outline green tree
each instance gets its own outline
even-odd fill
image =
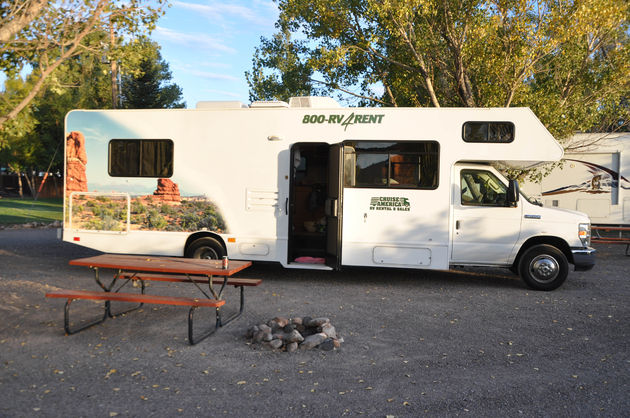
[[[63,172],[64,118],[67,112],[75,108],[92,109],[112,108],[110,63],[91,53],[85,53],[68,59],[51,75],[45,87],[17,117],[4,125],[4,129],[0,133],[0,138],[6,138],[5,145],[0,151],[0,165],[6,166],[13,172],[19,175],[20,180],[25,179],[24,189],[28,191],[28,186],[36,184],[33,174],[42,171]],[[125,53],[119,55],[119,66],[132,75],[139,73],[140,57],[146,52],[139,47],[147,41],[136,39],[129,41],[117,48]],[[21,93],[28,89],[28,80],[23,80],[19,77],[13,77],[6,80],[3,98],[19,98]],[[92,33],[91,37],[103,40],[108,38],[106,33]],[[34,196],[36,191],[30,190]]]
[[[143,51],[142,56],[136,71],[132,73],[123,75],[121,96],[123,107],[130,109],[184,108],[186,103],[182,101],[182,90],[176,83],[169,84],[172,78],[168,63],[162,57],[159,51],[159,47],[155,42],[145,41],[140,46]]]
[[[304,45],[292,42],[290,32],[285,30],[274,35],[271,39],[261,38],[261,45],[255,49],[252,71],[245,73],[250,89],[250,101],[282,99],[294,96],[310,95],[316,89],[312,79],[313,69],[301,58],[308,52]],[[275,72],[267,71],[274,68]]]
[[[307,90],[355,96],[361,105],[406,106],[531,106],[556,137],[565,137],[575,131],[614,126],[619,129],[629,121],[627,101],[630,90],[630,52],[628,35],[630,3],[623,0],[571,0],[567,1],[481,0],[279,0],[278,34],[271,39],[263,39],[253,60],[252,72],[246,73],[252,97],[286,99]]]
[[[163,13],[162,8],[166,0],[131,0],[124,2],[112,0],[62,0],[55,2],[46,2],[39,0],[3,2],[0,5],[0,63],[7,78],[17,77],[24,69],[29,70],[25,87],[17,96],[3,97],[0,109],[0,128],[18,116],[44,88],[53,75],[67,60],[82,54],[91,53],[100,57],[106,55],[114,70],[122,52],[120,39],[146,33],[152,30],[158,17]],[[106,42],[93,34],[110,34]],[[1,96],[7,96],[8,92],[4,91]]]

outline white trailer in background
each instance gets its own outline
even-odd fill
[[[593,224],[602,225],[630,226],[630,133],[599,133],[597,134],[576,134],[566,144],[569,151],[565,153],[562,164],[552,170],[550,174],[542,179],[541,183],[528,183],[523,185],[524,192],[537,199],[546,207],[576,210],[588,214]]]
[[[593,267],[595,251],[590,247],[590,223],[586,214],[543,208],[519,197],[518,184],[503,177],[491,164],[526,167],[562,158],[563,149],[528,108],[471,109],[467,108],[343,108],[330,98],[302,97],[285,102],[257,102],[248,107],[238,102],[201,103],[197,109],[72,111],[66,117],[66,194],[64,240],[107,252],[217,258],[227,254],[230,258],[278,262],[288,268],[337,269],[345,265],[446,270],[453,266],[497,266],[517,271],[531,288],[553,290],[566,280],[570,263],[580,270]]]

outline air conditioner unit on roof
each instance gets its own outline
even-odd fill
[[[294,108],[337,108],[341,107],[337,101],[330,97],[312,96],[304,96],[300,97],[291,97],[289,103],[289,107]]]

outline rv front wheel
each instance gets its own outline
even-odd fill
[[[568,262],[566,256],[558,249],[551,245],[544,244],[531,247],[522,255],[519,264],[519,272],[521,277],[528,286],[535,290],[542,290],[547,291],[556,289],[566,280],[568,273]]]
[[[186,248],[185,256],[189,258],[206,259],[220,259],[226,254],[221,244],[213,238],[206,237],[195,240]]]

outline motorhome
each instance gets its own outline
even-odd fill
[[[545,207],[571,209],[586,213],[590,218],[593,224],[611,226],[630,226],[630,133],[579,133],[570,138],[566,145],[569,151],[564,156],[560,164],[554,166],[549,175],[543,177],[540,183],[526,183],[523,189],[530,195],[540,200]]]
[[[200,102],[196,109],[150,110],[72,110],[66,117],[66,165],[63,239],[105,252],[272,261],[289,268],[337,270],[345,266],[363,266],[445,270],[455,266],[490,266],[510,268],[533,289],[552,290],[564,283],[571,263],[577,270],[593,267],[595,251],[590,246],[590,220],[582,213],[540,207],[522,198],[516,181],[506,179],[496,167],[527,167],[563,158],[563,149],[528,108],[345,108],[329,97],[298,97],[287,102],[255,102],[248,106],[237,102]]]

